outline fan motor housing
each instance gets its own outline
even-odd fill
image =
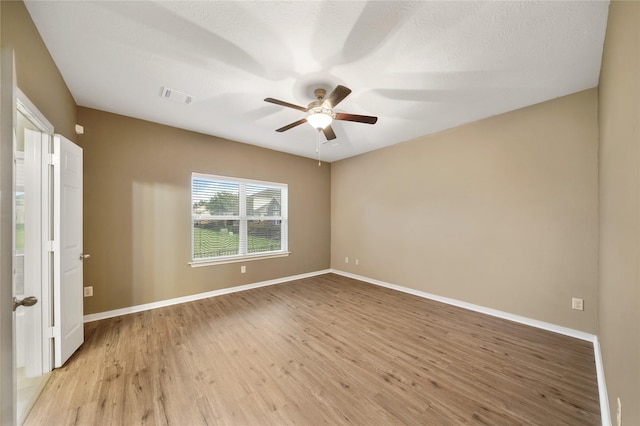
[[[320,100],[312,101],[308,106],[307,111],[311,113],[312,112],[321,112],[329,114],[331,113],[331,108],[326,105],[325,104],[323,100],[319,99]]]

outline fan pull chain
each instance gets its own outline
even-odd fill
[[[316,152],[318,156],[318,167],[322,166],[321,165],[319,147],[320,149],[320,135],[321,129],[318,129],[316,145]]]

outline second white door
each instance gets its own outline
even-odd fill
[[[54,221],[55,227],[54,231],[56,244],[55,253],[57,251],[54,281],[55,321],[55,367],[61,367],[84,341],[83,314],[83,247],[82,217],[83,189],[82,169],[83,165],[82,149],[64,137],[57,134],[54,138],[54,155],[56,159],[54,167],[54,212],[59,212],[59,217]]]

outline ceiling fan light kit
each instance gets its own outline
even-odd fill
[[[331,111],[322,107],[318,107],[310,112],[306,120],[312,127],[318,130],[324,129],[332,123],[333,119]]]

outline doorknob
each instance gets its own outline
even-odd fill
[[[88,254],[80,253],[79,258],[79,260],[83,261],[84,260],[88,258],[90,258],[90,254]]]
[[[21,300],[19,300],[15,297],[13,297],[13,311],[15,311],[16,310],[18,306],[23,306],[27,307],[35,305],[38,301],[36,297],[32,296],[28,296]]]

